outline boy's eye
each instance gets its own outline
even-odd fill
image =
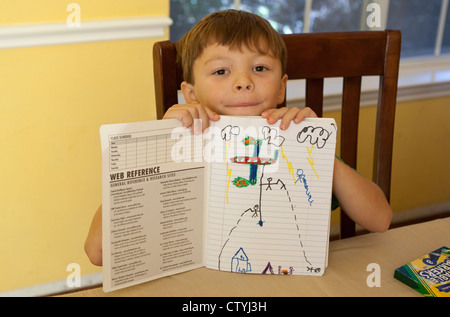
[[[213,74],[219,75],[223,75],[227,74],[227,70],[223,69],[218,69],[220,70],[216,70]]]
[[[252,69],[257,72],[262,72],[268,69],[267,67],[260,65],[261,66],[257,66]]]

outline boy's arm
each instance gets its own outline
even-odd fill
[[[335,157],[333,181],[333,192],[339,202],[339,204],[345,211],[348,216],[359,225],[372,232],[383,232],[388,229],[392,218],[392,210],[381,189],[374,183],[360,175],[340,160]]]
[[[96,212],[91,223],[90,229],[84,245],[85,251],[92,264],[99,266],[103,265],[102,264],[102,206],[100,206]]]

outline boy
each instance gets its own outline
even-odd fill
[[[187,104],[175,105],[168,109],[163,119],[174,118],[182,121],[185,127],[192,127],[195,119],[201,119],[205,130],[208,126],[209,120],[216,121],[220,119],[220,115],[263,116],[271,125],[281,119],[280,129],[287,129],[291,121],[298,123],[307,117],[318,117],[310,108],[276,108],[284,100],[287,78],[285,71],[286,59],[286,50],[284,42],[266,20],[251,13],[233,10],[227,10],[214,13],[204,18],[179,41],[178,50],[185,81],[180,85]],[[335,158],[333,181],[333,193],[350,218],[369,231],[382,232],[388,229],[392,216],[392,211],[382,191],[377,185],[361,176],[339,160]],[[101,266],[101,206],[93,219],[85,245],[86,252],[92,263]]]

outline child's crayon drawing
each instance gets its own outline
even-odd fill
[[[246,254],[242,248],[240,248],[233,257],[231,263],[231,272],[246,273],[251,271],[251,264]]]
[[[225,180],[226,191],[221,191],[225,197],[216,196],[214,203],[220,206],[222,221],[222,241],[217,243],[217,269],[233,272],[288,275],[295,274],[322,274],[325,265],[322,258],[318,261],[319,253],[325,254],[328,236],[316,242],[316,231],[325,230],[329,223],[329,211],[331,200],[331,177],[334,155],[335,137],[331,138],[335,131],[335,124],[327,121],[326,125],[309,124],[297,128],[297,132],[290,132],[288,142],[286,134],[281,135],[279,129],[264,125],[250,133],[238,124],[227,124],[219,131],[226,163],[226,170],[218,165],[213,167],[217,172],[216,182],[220,179]],[[325,183],[329,188],[321,192],[319,183]],[[325,199],[323,192],[329,192],[329,197]]]

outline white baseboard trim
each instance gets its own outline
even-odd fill
[[[93,21],[81,21],[79,27],[74,27],[67,23],[35,24],[13,25],[0,25],[0,49],[4,49],[69,44],[102,41],[154,38],[165,37],[165,29],[172,24],[172,20],[168,17],[154,16],[142,17]]]
[[[66,280],[62,280],[33,286],[10,291],[0,293],[0,297],[37,297],[46,296],[68,292],[71,292],[94,286],[101,285],[102,283],[102,272],[98,272],[100,273],[96,273],[85,275],[80,277],[80,287],[69,287]]]
[[[408,210],[395,212],[391,221],[392,225],[400,224],[411,221],[417,221],[423,218],[429,218],[438,217],[443,214],[450,211],[450,201],[426,206],[424,206]]]

